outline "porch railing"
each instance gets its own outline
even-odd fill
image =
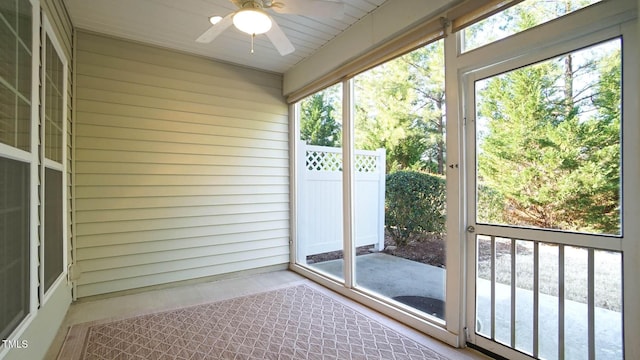
[[[622,260],[621,253],[590,248],[487,235],[476,235],[476,334],[537,358],[558,359],[619,359],[623,359],[622,332]]]

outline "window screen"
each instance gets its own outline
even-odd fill
[[[0,157],[0,338],[5,339],[28,313],[29,303],[29,164],[22,162]]]
[[[44,247],[44,284],[46,292],[63,271],[63,226],[62,195],[62,173],[57,170],[46,168],[45,173],[45,226],[44,230],[45,234]]]
[[[46,52],[45,89],[45,120],[44,124],[45,128],[45,157],[62,164],[62,140],[64,111],[63,106],[63,64],[55,49],[49,37],[46,38]]]
[[[17,148],[21,150],[30,151],[30,124],[31,62],[31,8],[28,0],[19,1],[3,1],[0,6],[0,142]]]

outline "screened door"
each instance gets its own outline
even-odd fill
[[[519,59],[470,74],[466,79],[467,108],[466,149],[468,154],[467,175],[469,207],[467,216],[468,276],[468,315],[469,342],[509,358],[582,359],[604,358],[623,359],[622,256],[623,231],[622,222],[622,126],[621,100],[622,40],[617,37],[554,53],[545,58]]]

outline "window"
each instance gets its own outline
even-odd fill
[[[29,222],[30,196],[31,131],[32,35],[32,8],[29,0],[2,1],[0,8],[0,338],[5,339],[29,313],[30,290],[29,271],[30,263],[29,242],[30,226]]]
[[[60,275],[63,271],[63,254],[64,256],[63,241],[62,182],[62,172],[50,168],[46,168],[45,173],[45,216],[44,229],[45,233],[44,250],[44,291],[46,292]]]
[[[15,328],[29,312],[29,164],[24,162],[0,157],[0,284],[1,288],[0,295],[0,338],[5,339]]]
[[[331,270],[323,267],[322,263],[326,260],[335,260],[343,258],[342,183],[343,169],[342,95],[343,89],[342,84],[337,84],[302,99],[297,106],[299,110],[298,167],[298,235],[298,263],[308,265],[317,270],[331,274],[340,280],[345,279],[340,261],[333,261]]]
[[[43,247],[40,252],[43,264],[42,274],[43,292],[47,292],[64,271],[64,175],[64,161],[65,153],[64,148],[65,110],[65,65],[64,58],[52,38],[47,21],[45,19],[45,32],[43,54],[43,74],[42,125],[44,165],[43,174],[44,210]]]
[[[464,29],[463,34],[463,51],[469,51],[545,23],[600,1],[601,0],[579,0],[575,1],[557,0],[526,0],[516,5]]]
[[[0,66],[0,142],[15,148],[26,151],[30,151],[31,59],[31,8],[28,0],[12,1],[8,6],[2,5],[0,13]]]

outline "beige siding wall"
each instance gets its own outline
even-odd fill
[[[77,44],[75,144],[76,261],[81,274],[77,282],[79,297],[287,263],[289,254],[288,235],[288,110],[281,93],[282,76],[234,66],[162,49],[79,31]]]

